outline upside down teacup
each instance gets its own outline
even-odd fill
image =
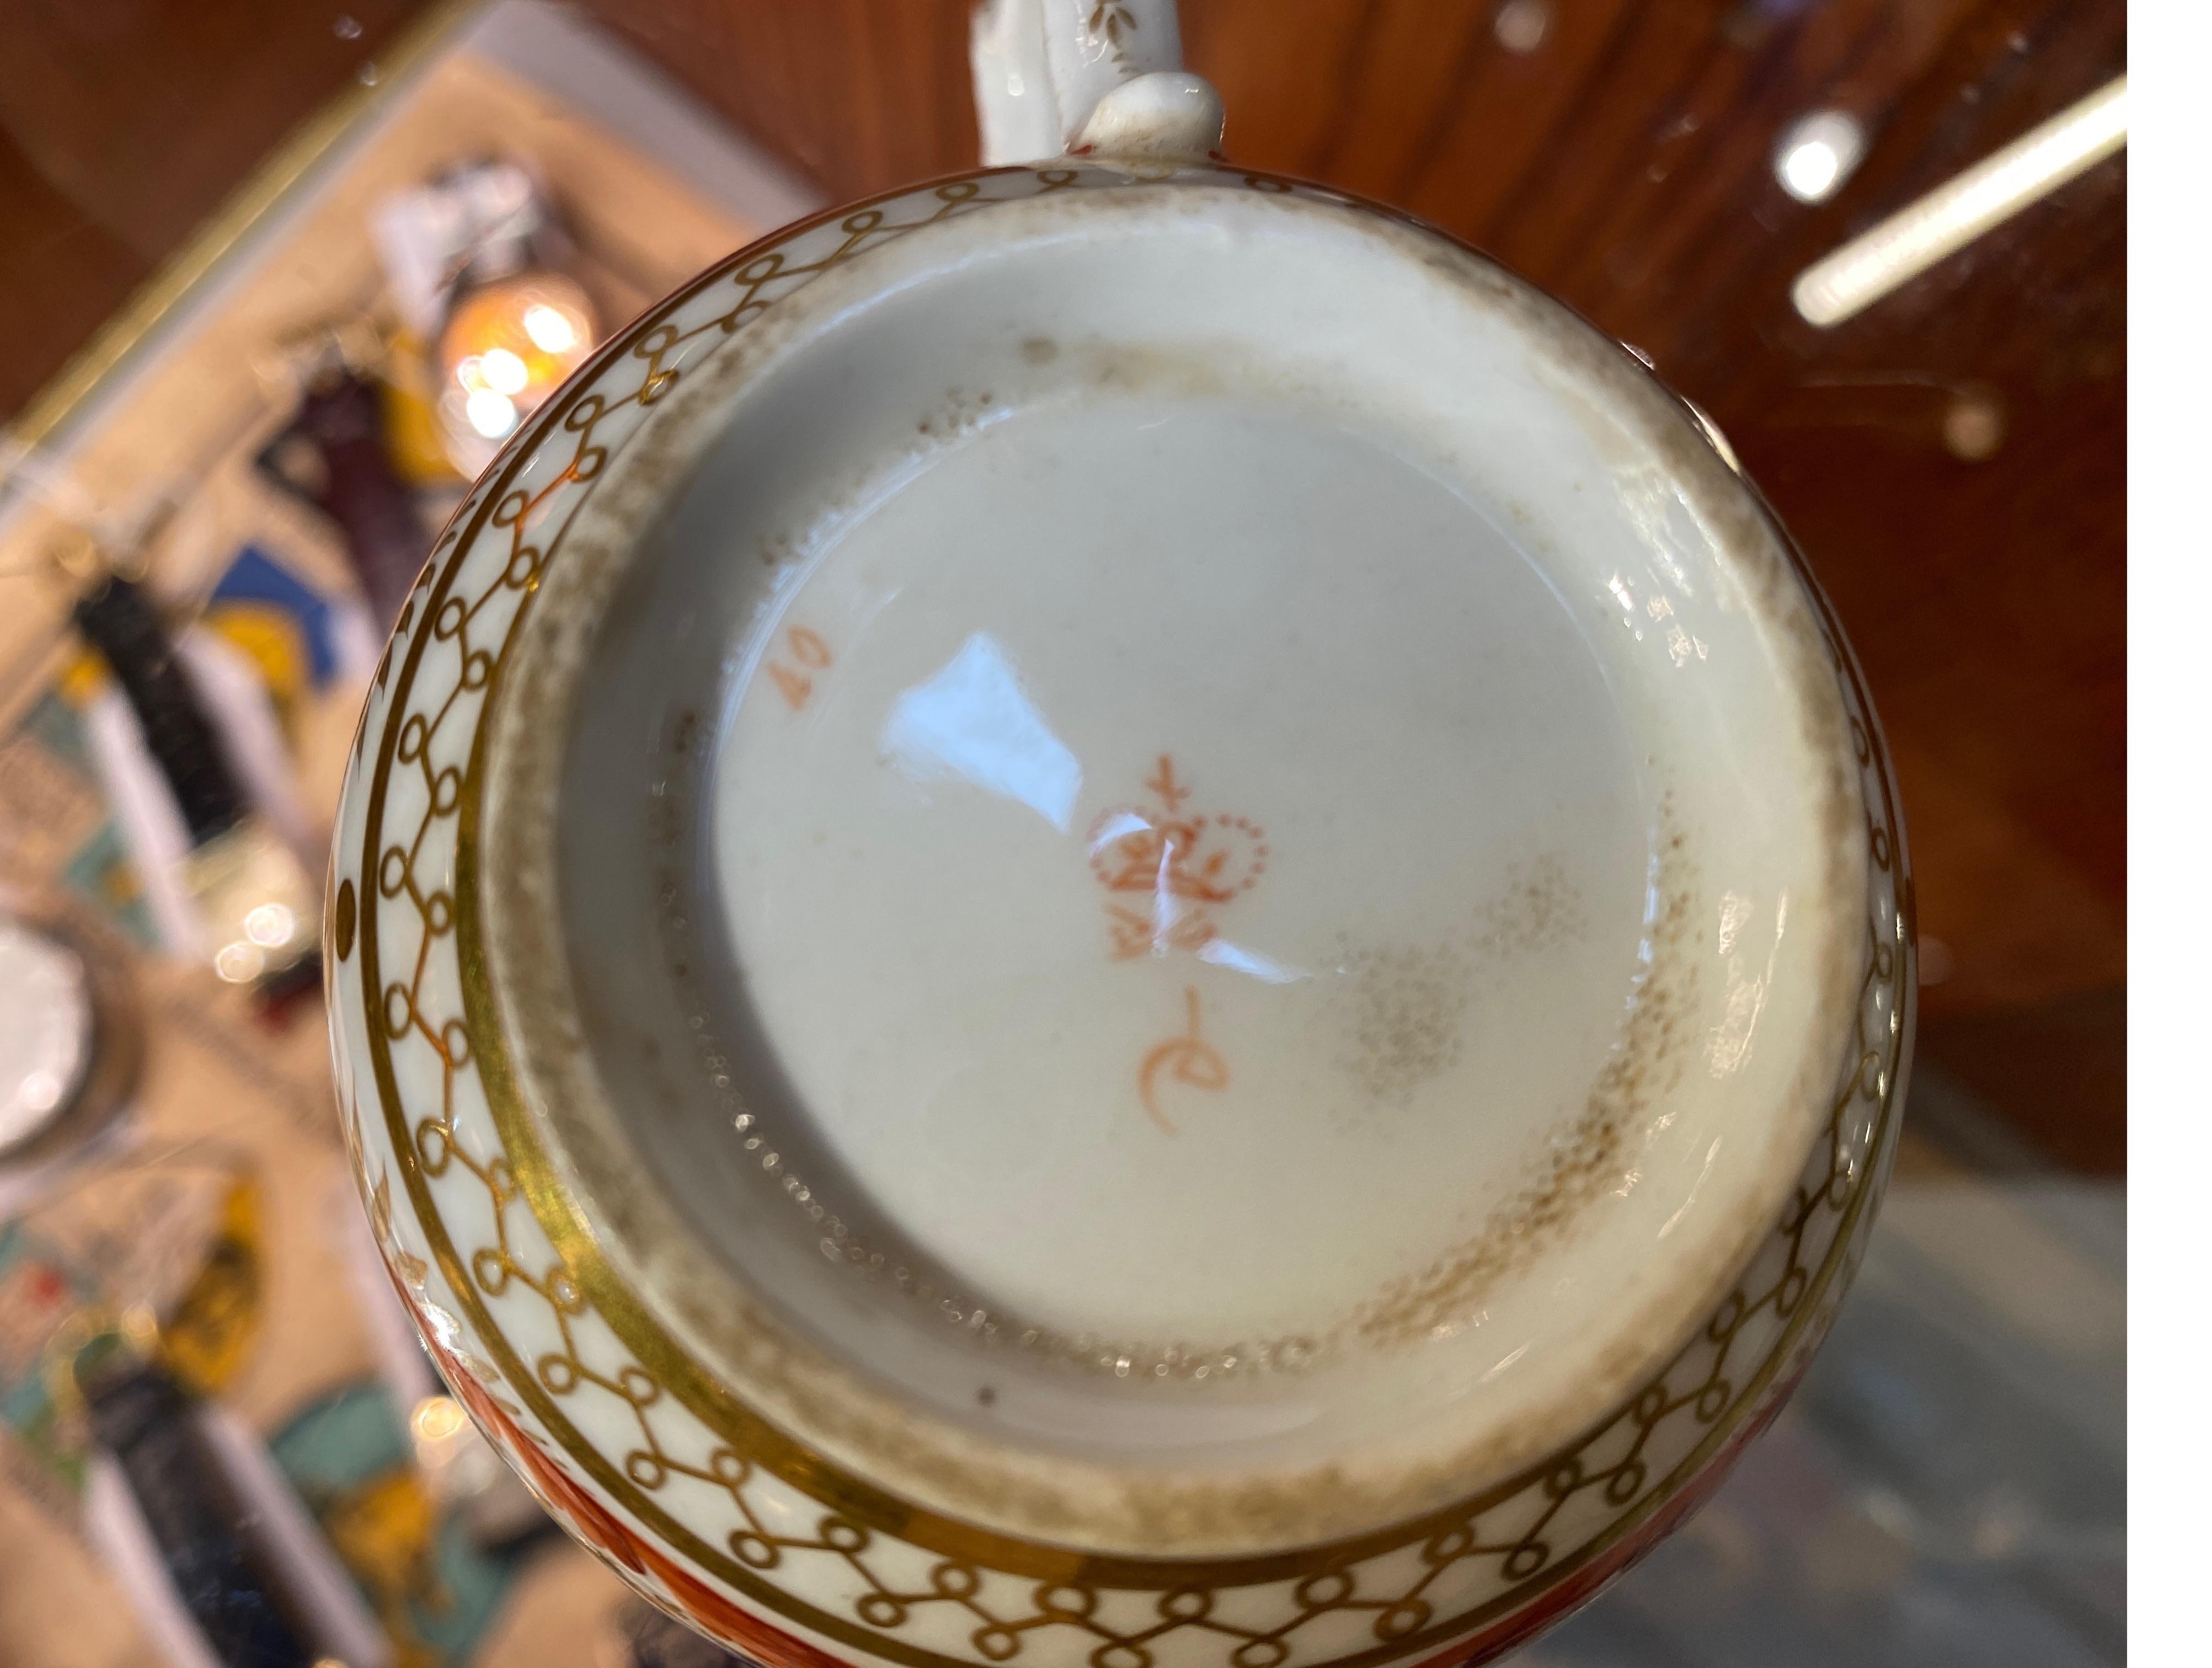
[[[362,1189],[393,1276],[454,1392],[563,1524],[652,1599],[757,1659],[933,1668],[1313,1668],[1492,1656],[1589,1598],[1705,1497],[1801,1374],[1850,1281],[1893,1149],[1912,1024],[1911,895],[1893,786],[1860,676],[1805,566],[1707,426],[1619,345],[1494,263],[1385,208],[1222,161],[1212,93],[1179,70],[1165,4],[1004,4],[978,25],[985,134],[1000,154],[1060,149],[820,215],[730,257],[621,331],[510,442],[447,529],[402,616],[365,714],[337,837],[326,950],[339,1087]]]

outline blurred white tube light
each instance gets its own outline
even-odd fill
[[[1814,325],[1829,328],[1847,319],[2116,151],[2126,143],[2126,77],[2123,76],[1805,269],[1793,285],[1792,298],[1800,314]]]

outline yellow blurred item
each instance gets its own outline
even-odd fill
[[[158,1353],[165,1367],[180,1384],[205,1396],[219,1392],[235,1376],[258,1331],[262,1309],[263,1268],[261,1214],[256,1186],[251,1178],[240,1178],[225,1200],[217,1228],[203,1264],[158,1331]]]
[[[437,410],[438,390],[424,343],[414,331],[402,329],[392,334],[380,370],[383,418],[387,451],[396,470],[408,485],[416,487],[448,485],[463,479],[446,450]]]
[[[293,616],[274,604],[227,599],[210,609],[204,620],[207,628],[242,652],[252,664],[268,690],[281,722],[289,725],[295,701],[307,687],[310,669],[298,623]]]

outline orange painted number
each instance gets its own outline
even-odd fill
[[[833,657],[824,640],[812,629],[801,626],[790,628],[786,634],[786,644],[790,658],[799,664],[796,668],[771,659],[766,669],[793,712],[802,709],[812,692],[812,680],[802,668],[820,670],[832,664]]]

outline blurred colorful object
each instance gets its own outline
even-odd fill
[[[101,580],[78,610],[88,640],[50,694],[34,705],[16,733],[0,740],[0,850],[20,880],[56,881],[91,902],[141,946],[190,959],[210,955],[222,975],[273,999],[311,972],[317,905],[311,876],[322,866],[321,836],[303,804],[287,737],[303,699],[368,676],[378,648],[374,628],[356,598],[323,592],[260,545],[247,544],[221,576],[198,622],[173,634],[152,599],[125,580]]]
[[[378,384],[337,356],[334,351],[304,376],[301,403],[289,423],[266,443],[256,460],[265,476],[335,520],[380,631],[390,628],[428,554],[431,539],[410,489],[395,468],[387,434],[386,395]]]
[[[424,338],[413,329],[403,327],[392,331],[386,343],[386,358],[380,372],[386,442],[392,462],[404,481],[419,491],[436,492],[457,488],[465,483],[446,452],[436,409],[439,391]]]
[[[202,624],[242,652],[259,672],[273,701],[283,713],[303,692],[322,690],[349,668],[358,675],[362,649],[368,645],[362,628],[344,618],[332,602],[255,544],[242,549],[211,592]]]
[[[319,897],[309,873],[320,866],[321,851],[298,800],[271,702],[249,662],[210,633],[173,634],[152,596],[134,582],[109,573],[78,596],[72,616],[111,676],[82,689],[86,732],[103,788],[132,851],[167,947],[179,957],[207,956],[223,981],[250,986],[273,1010],[314,980]]]
[[[202,1395],[212,1395],[230,1382],[242,1367],[258,1330],[264,1295],[263,1220],[258,1191],[252,1176],[240,1176],[225,1195],[211,1232],[207,1234],[194,1274],[158,1326],[158,1358],[164,1368],[183,1387]]]
[[[444,1509],[416,1467],[409,1437],[386,1386],[374,1382],[344,1387],[298,1413],[272,1441],[271,1453],[362,1592],[392,1645],[396,1668],[434,1668],[466,1662],[495,1616],[512,1580],[517,1559],[480,1550],[456,1515]]]
[[[38,698],[12,735],[0,740],[0,852],[14,878],[39,886],[52,882],[88,905],[138,949],[159,951],[164,943],[123,836],[97,789],[97,773],[78,705],[58,688]]]
[[[81,1405],[61,1389],[75,1352],[118,1325],[143,1339],[149,1355],[182,1386],[208,1395],[230,1383],[246,1359],[262,1318],[262,1225],[254,1179],[234,1161],[212,1155],[173,1153],[110,1157],[77,1168],[40,1199],[0,1222],[0,1420],[69,1487],[79,1483],[87,1434]]]
[[[434,345],[436,385],[433,403],[444,451],[463,474],[473,477],[489,463],[501,442],[590,354],[599,338],[596,311],[586,290],[564,271],[571,246],[547,192],[526,168],[509,161],[474,161],[383,202],[373,219],[374,239],[405,331]]]

